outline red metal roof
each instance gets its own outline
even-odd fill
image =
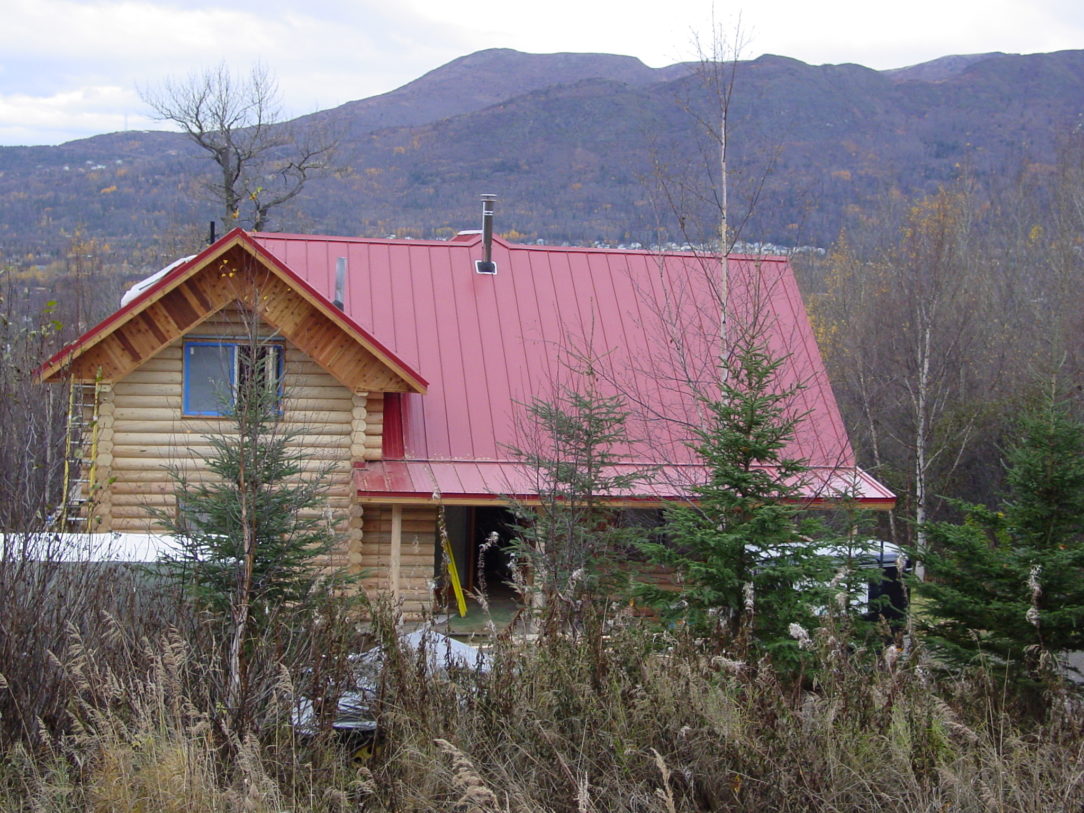
[[[474,261],[481,258],[480,235],[464,235],[453,241],[384,240],[258,233],[252,239],[325,298],[333,299],[337,258],[346,257],[348,271],[343,305],[351,320],[429,382],[428,393],[402,395],[403,460],[370,465],[357,474],[359,493],[373,497],[480,497],[529,489],[510,449],[532,447],[524,405],[535,398],[550,399],[563,387],[584,387],[583,359],[591,359],[593,384],[604,394],[622,393],[631,408],[629,445],[619,453],[628,464],[662,464],[685,481],[698,469],[686,429],[700,420],[694,390],[710,391],[718,375],[720,259],[696,254],[511,245],[494,239],[495,276],[475,273]],[[793,408],[805,416],[787,454],[806,459],[822,475],[809,497],[823,496],[825,483],[848,483],[869,504],[888,505],[893,495],[857,468],[792,272],[784,258],[735,257],[730,268],[731,336],[755,323],[774,355],[785,358],[780,386],[802,385]],[[669,486],[652,486],[639,497],[666,497]]]
[[[474,504],[491,502],[502,503],[511,498],[527,502],[537,498],[541,486],[535,474],[520,463],[501,461],[441,461],[387,460],[356,468],[354,474],[359,495],[368,502],[383,502],[433,500]],[[837,500],[840,494],[850,494],[868,507],[890,509],[895,503],[895,496],[861,469],[820,469],[807,471],[799,485],[804,501],[822,503]],[[615,502],[633,505],[656,505],[689,498],[695,483],[704,482],[708,475],[706,467],[694,464],[663,464],[651,469],[651,478],[639,484],[607,495]],[[612,467],[608,474],[635,476],[643,471],[637,464],[621,464]]]

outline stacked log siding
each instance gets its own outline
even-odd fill
[[[432,608],[437,531],[437,507],[428,505],[402,505],[400,556],[398,570],[398,585],[391,584],[394,571],[392,559],[392,518],[394,506],[367,504],[364,508],[365,535],[361,563],[367,576],[364,583],[367,592],[386,591],[397,598],[406,617],[416,617]]]
[[[111,404],[103,404],[102,420],[109,422],[109,444],[99,444],[98,477],[103,484],[96,504],[99,530],[144,532],[154,524],[148,508],[175,510],[175,483],[168,470],[174,466],[195,479],[208,472],[204,460],[211,452],[208,435],[230,430],[230,419],[186,417],[182,414],[182,340],[177,340],[111,387]],[[345,537],[344,551],[357,563],[362,518],[354,496],[351,450],[357,443],[365,444],[367,410],[357,397],[289,342],[285,340],[283,419],[288,430],[299,432],[293,442],[304,449],[304,469],[311,474],[327,469],[327,512],[337,531]],[[235,313],[223,313],[202,325],[197,336],[244,336],[244,326]],[[276,340],[273,333],[266,331],[271,340]]]

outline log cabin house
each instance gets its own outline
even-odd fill
[[[341,535],[343,563],[367,573],[366,589],[391,591],[410,615],[432,605],[441,565],[438,525],[445,528],[466,587],[474,581],[479,546],[500,524],[509,497],[531,501],[544,487],[513,453],[532,442],[525,404],[584,384],[622,395],[630,411],[628,443],[619,451],[623,467],[653,467],[645,485],[608,498],[630,508],[651,508],[690,496],[690,486],[706,473],[688,447],[688,426],[697,420],[697,391],[709,391],[719,372],[721,260],[691,252],[657,252],[509,244],[491,235],[489,218],[485,228],[445,242],[230,232],[197,255],[177,262],[130,290],[120,309],[41,365],[40,379],[71,381],[73,400],[72,455],[81,458],[72,512],[94,532],[154,532],[149,506],[170,510],[176,500],[168,464],[199,474],[207,433],[222,425],[214,388],[230,378],[229,366],[254,318],[282,383],[281,419],[303,429],[299,440],[312,467],[331,466],[327,514]],[[891,508],[893,495],[857,466],[788,262],[781,257],[731,257],[727,276],[727,336],[754,328],[783,363],[782,384],[802,384],[795,407],[804,417],[790,453],[808,460],[812,472],[803,488],[811,504],[830,504],[846,493],[870,508]]]

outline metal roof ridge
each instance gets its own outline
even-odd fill
[[[344,243],[351,244],[440,247],[454,245],[462,247],[472,246],[481,240],[481,230],[460,230],[450,239],[439,239],[433,238],[417,239],[324,234],[310,234],[275,232],[247,232],[255,241],[292,241],[322,243]],[[492,241],[511,251],[536,251],[550,253],[590,253],[685,258],[722,259],[717,252],[706,251],[669,249],[662,250],[610,247],[523,243],[510,242],[496,233]],[[730,259],[741,262],[789,262],[789,257],[781,254],[761,254],[731,253]]]
[[[265,241],[290,241],[328,243],[366,244],[385,245],[415,245],[431,247],[449,246],[453,244],[460,246],[473,244],[477,240],[463,241],[465,240],[431,238],[421,239],[369,237],[353,235],[308,234],[275,232],[248,232],[249,236],[258,242]]]

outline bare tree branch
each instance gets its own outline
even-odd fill
[[[217,180],[210,184],[210,192],[221,206],[223,228],[241,225],[260,231],[268,227],[272,211],[296,197],[312,175],[330,167],[336,144],[335,138],[325,131],[282,122],[277,81],[264,65],[256,64],[245,77],[236,76],[223,62],[215,67],[163,82],[160,86],[140,89],[140,95],[160,120],[174,122],[187,137],[209,155],[217,167]]]

